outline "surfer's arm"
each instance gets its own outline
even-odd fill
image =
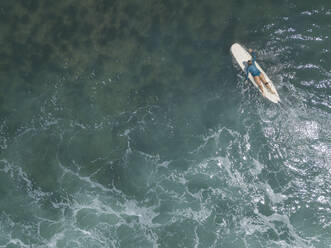
[[[252,64],[255,64],[256,57],[256,53],[254,52],[251,53],[252,57]]]
[[[246,73],[245,82],[248,78],[249,72],[248,65],[246,69]]]

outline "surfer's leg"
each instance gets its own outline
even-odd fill
[[[260,82],[260,77],[258,76],[254,76],[254,79],[256,83],[260,89],[263,95],[264,95],[264,93],[261,81]]]
[[[266,80],[263,74],[263,72],[262,74],[261,72],[259,76],[262,81],[269,90],[270,92],[274,94],[275,93],[272,89],[270,85]]]

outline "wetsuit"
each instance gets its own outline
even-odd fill
[[[261,73],[257,67],[256,67],[255,63],[256,57],[256,55],[253,51],[252,54],[252,64],[248,66],[247,65],[246,72],[246,81],[248,78],[249,73],[251,73],[253,77],[256,76],[260,76]]]

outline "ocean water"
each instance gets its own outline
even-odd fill
[[[331,247],[331,39],[331,0],[281,0],[246,1],[242,0],[108,0],[69,0],[63,1],[14,0],[0,2],[0,231],[0,247],[68,247],[175,248],[179,247],[206,248],[276,247],[317,248]],[[257,60],[272,79],[280,95],[281,104],[273,104],[262,97],[251,83],[242,83],[244,75],[235,64],[229,50],[234,41],[257,50]]]

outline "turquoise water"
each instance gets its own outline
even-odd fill
[[[331,239],[330,133],[331,43],[331,1],[309,1],[234,1],[162,0],[126,1],[85,0],[51,1],[16,0],[0,2],[0,83],[0,247],[199,247],[275,247],[330,247]],[[264,100],[251,83],[242,83],[244,77],[232,58],[228,49],[235,42],[256,49],[259,63],[273,80],[281,99],[280,105]]]

